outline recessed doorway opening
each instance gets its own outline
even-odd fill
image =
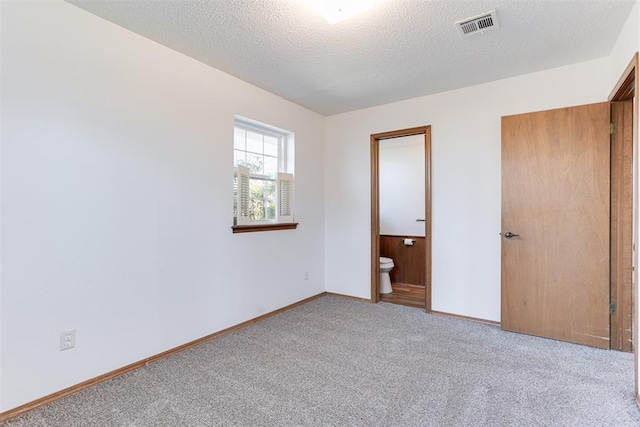
[[[431,311],[431,132],[431,126],[424,126],[371,135],[371,168],[372,172],[371,187],[372,213],[371,224],[371,300],[375,303],[383,301],[413,306],[424,307],[427,312]],[[381,276],[382,269],[388,276],[385,280]],[[380,209],[384,205],[387,209]]]

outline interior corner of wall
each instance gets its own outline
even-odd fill
[[[2,284],[0,280],[0,413],[5,412],[5,407],[3,397],[3,389],[4,391],[3,382],[3,378],[4,366],[2,362],[3,360],[3,351],[2,353],[3,346],[3,342],[2,313]]]

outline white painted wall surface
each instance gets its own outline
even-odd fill
[[[2,160],[3,116],[2,112],[3,108],[2,104],[3,96],[2,84],[0,82],[0,410],[1,411],[3,407],[3,403],[2,386],[3,382],[2,367],[2,348],[3,336],[2,332],[3,328],[2,324],[3,318],[1,310],[3,305],[2,288],[2,240],[2,199],[1,195],[2,183]],[[2,82],[3,69],[2,56],[0,53],[0,81]],[[0,25],[2,22],[2,18],[3,2],[0,1]],[[0,52],[3,45],[2,40],[2,32],[0,29]]]
[[[2,189],[1,355],[1,412],[88,379],[324,291],[324,212],[323,117],[60,1],[41,2],[2,2]],[[301,224],[297,230],[232,235],[232,150],[234,113],[296,132],[296,219]],[[76,328],[76,349],[59,352],[59,332]]]
[[[370,134],[432,124],[433,258],[432,293],[434,310],[496,321],[500,320],[500,218],[501,214],[500,127],[501,116],[574,105],[605,101],[610,90],[610,59],[605,58],[439,94],[328,117],[326,135],[326,278],[328,291],[366,298],[370,298]]]
[[[640,50],[640,4],[637,0],[618,36],[610,55],[611,63],[611,90],[613,88],[637,51]]]
[[[422,134],[407,137],[395,138],[379,141],[379,192],[380,234],[385,235],[414,236],[425,236],[425,222],[416,222],[417,218],[425,219],[425,159],[424,138]]]

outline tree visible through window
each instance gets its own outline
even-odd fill
[[[235,168],[234,185],[235,198],[234,203],[234,225],[268,222],[273,223],[293,221],[293,177],[291,173],[293,168],[293,133],[243,119],[236,118],[234,126],[234,164]]]

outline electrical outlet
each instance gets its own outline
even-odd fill
[[[307,271],[305,271],[304,276],[304,280],[306,280],[304,281],[309,280],[309,272]]]
[[[60,337],[60,349],[61,351],[70,349],[75,347],[76,330],[71,330],[73,331],[69,331],[61,332]]]

